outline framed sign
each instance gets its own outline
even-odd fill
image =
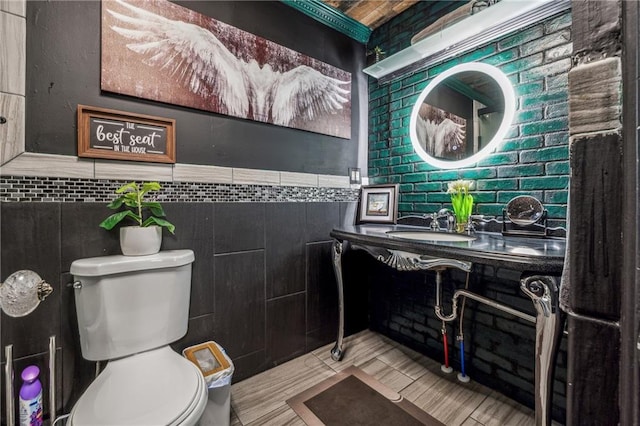
[[[88,106],[78,105],[78,156],[94,158],[167,163],[175,163],[175,119],[170,119]]]
[[[359,223],[373,222],[382,223],[396,223],[397,217],[397,210],[398,202],[397,198],[398,192],[398,184],[390,184],[388,185],[377,185],[363,186],[361,190],[360,205],[358,220]]]

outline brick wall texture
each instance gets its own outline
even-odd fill
[[[510,199],[518,195],[533,195],[542,201],[549,213],[550,223],[565,225],[569,176],[568,125],[568,72],[572,64],[571,13],[564,13],[483,46],[464,55],[383,83],[369,78],[369,175],[371,183],[398,183],[400,187],[399,215],[432,213],[443,207],[451,208],[446,188],[448,182],[462,178],[475,180],[476,213],[499,216]],[[493,65],[503,71],[513,84],[516,94],[517,112],[507,137],[495,152],[473,167],[454,170],[437,169],[423,162],[413,151],[408,128],[412,108],[420,93],[436,75],[455,65],[475,60]],[[464,327],[467,372],[471,378],[530,407],[534,404],[534,359],[535,325],[470,300],[466,304]],[[435,274],[398,272],[371,259],[366,273],[370,292],[370,327],[436,359],[442,359],[441,321],[434,315],[435,291]],[[372,33],[369,47],[379,46],[390,55],[409,46],[411,36],[456,6],[453,2],[420,2]],[[535,311],[529,298],[520,291],[518,272],[476,265],[471,275],[470,290],[533,315]],[[553,418],[563,422],[566,410],[566,336],[561,344],[556,365],[553,401]],[[445,272],[443,299],[445,312],[450,312],[452,289],[464,287],[466,277],[459,273]],[[457,371],[460,367],[460,354],[455,337],[459,332],[457,321],[447,325],[451,364]]]
[[[572,43],[570,13],[564,13],[452,59],[383,83],[373,78],[369,78],[369,177],[371,183],[396,183],[400,185],[399,212],[401,216],[411,213],[433,213],[444,207],[452,208],[446,190],[448,182],[461,178],[475,180],[475,213],[500,217],[505,206],[516,195],[531,195],[541,200],[548,211],[549,218],[561,225],[566,216],[569,168],[568,137],[568,72],[571,66]],[[517,108],[514,120],[505,140],[494,152],[473,167],[454,170],[442,170],[426,164],[414,153],[409,134],[409,124],[412,108],[419,95],[434,77],[455,65],[475,61],[494,65],[504,72],[512,83],[515,91]],[[420,2],[372,33],[369,47],[378,46],[390,54],[409,46],[411,37],[452,7],[450,3],[438,2]]]
[[[466,372],[473,381],[480,383],[534,409],[535,325],[531,323],[469,299],[465,303],[462,331],[464,335]],[[438,361],[443,363],[442,322],[434,314],[435,296],[435,272],[399,272],[369,257],[365,266],[367,285],[371,292],[369,308],[369,327]],[[520,273],[506,269],[475,265],[469,278],[468,290],[534,316],[535,310],[531,301],[519,288]],[[561,342],[556,362],[555,379],[553,385],[553,418],[557,421],[564,423],[566,411],[567,343],[566,335]],[[445,314],[451,314],[453,290],[465,287],[466,274],[459,271],[448,270],[443,273],[442,309]],[[461,363],[459,344],[456,338],[460,333],[459,320],[446,323],[450,364],[456,373],[460,371]]]

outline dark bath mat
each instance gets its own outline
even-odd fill
[[[374,378],[355,367],[350,367],[286,401],[308,426],[324,425],[331,426],[360,426],[371,425],[418,426],[422,425],[435,426],[444,426],[443,424],[395,392],[383,385]]]

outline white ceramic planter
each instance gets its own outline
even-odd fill
[[[148,255],[158,253],[160,250],[162,239],[162,228],[158,226],[141,227],[137,226],[126,226],[120,228],[120,244],[123,255],[130,256]]]

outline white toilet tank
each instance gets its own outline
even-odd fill
[[[191,265],[195,258],[192,250],[172,250],[146,256],[107,256],[75,260],[69,270],[79,284],[74,285],[75,299],[82,354],[86,360],[100,360],[113,359],[164,346],[183,337],[187,332],[191,282]]]

